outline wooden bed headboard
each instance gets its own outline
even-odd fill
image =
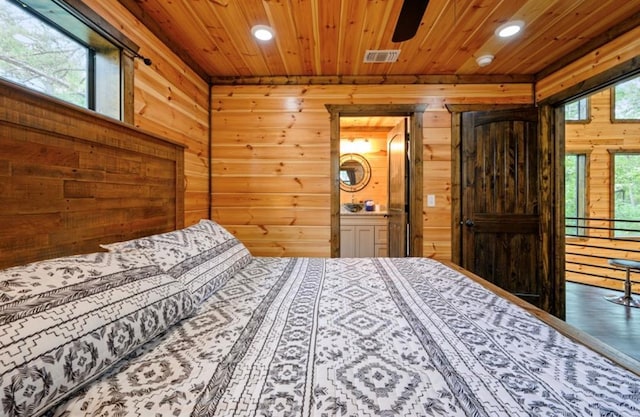
[[[140,130],[124,123],[0,80],[0,268],[48,258],[99,251],[99,244],[129,239],[184,227],[184,146]]]

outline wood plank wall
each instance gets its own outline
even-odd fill
[[[606,89],[591,96],[590,101],[591,119],[589,123],[566,123],[566,144],[565,148],[567,153],[583,153],[587,155],[588,176],[586,185],[588,191],[587,216],[594,218],[608,218],[612,216],[611,203],[611,151],[630,150],[640,153],[640,123],[612,123],[610,119],[611,97],[611,89]],[[568,251],[579,252],[585,256],[567,255],[567,261],[601,265],[605,269],[578,265],[568,264],[566,268],[580,271],[580,273],[566,273],[567,280],[623,290],[622,282],[609,279],[589,276],[589,273],[609,276],[624,280],[624,271],[617,269],[607,270],[607,258],[618,258],[623,257],[622,253],[613,250],[590,248],[589,246],[609,247],[617,249],[638,249],[638,242],[611,242],[601,239],[567,238],[567,242],[572,242],[578,245],[569,247]],[[588,234],[608,239],[610,233],[606,230],[589,229]],[[590,221],[589,227],[611,227],[607,221]],[[640,283],[633,288],[640,291]],[[633,258],[637,257],[632,253],[627,256]],[[592,259],[589,255],[597,256]]]
[[[0,210],[0,268],[48,258],[99,251],[99,244],[176,229],[183,226],[183,147],[106,117],[98,117],[92,112],[61,102],[2,81],[0,85]]]
[[[587,85],[590,80],[598,79],[599,75],[631,60],[638,58],[640,49],[640,26],[614,39],[610,42],[579,59],[567,66],[545,77],[536,83],[536,100],[541,101],[549,98],[563,91],[579,85]]]
[[[388,187],[387,168],[388,164],[387,157],[387,134],[390,129],[381,128],[374,131],[361,131],[350,129],[345,131],[341,129],[341,138],[345,140],[354,139],[368,141],[371,147],[369,151],[361,154],[369,163],[371,167],[371,178],[366,187],[359,191],[353,193],[342,190],[340,192],[340,199],[341,203],[358,202],[362,202],[366,200],[373,200],[375,204],[387,206]]]
[[[329,115],[324,104],[392,104],[427,103],[428,107],[424,117],[424,194],[436,194],[436,207],[424,209],[424,255],[441,259],[451,259],[451,118],[444,105],[450,103],[469,103],[524,104],[533,102],[532,88],[530,84],[468,85],[284,85],[262,86],[212,86],[213,218],[245,242],[255,256],[330,256],[330,217],[329,206],[330,190],[329,165],[330,130]]]
[[[153,64],[147,67],[139,60],[135,60],[134,89],[134,124],[143,129],[187,146],[185,153],[185,225],[189,225],[209,216],[209,168],[208,164],[209,94],[209,85],[192,70],[174,53],[156,37],[117,1],[83,0],[86,4],[140,46],[139,54],[151,59]]]

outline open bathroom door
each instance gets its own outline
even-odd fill
[[[388,157],[388,180],[389,188],[388,211],[389,220],[388,229],[388,252],[390,257],[406,257],[409,252],[407,239],[408,233],[408,215],[409,209],[408,188],[409,178],[408,173],[409,165],[409,161],[407,153],[408,145],[408,139],[407,118],[405,118],[389,132],[387,145]]]

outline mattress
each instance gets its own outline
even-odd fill
[[[524,310],[442,263],[426,258],[385,258],[345,259],[256,257],[216,292],[191,316],[141,347],[100,378],[54,410],[53,416],[526,416],[640,416],[640,378],[585,347],[575,343]]]

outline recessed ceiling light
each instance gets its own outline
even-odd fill
[[[486,54],[476,58],[476,62],[478,66],[483,67],[489,65],[493,62],[494,56],[490,54]]]
[[[504,24],[498,27],[495,32],[498,37],[504,38],[511,37],[515,35],[521,31],[524,25],[524,21],[517,20],[515,21],[511,21]]]
[[[273,30],[271,27],[264,25],[256,25],[252,27],[251,31],[254,37],[259,40],[264,41],[268,41],[272,39],[274,35],[273,34]]]

